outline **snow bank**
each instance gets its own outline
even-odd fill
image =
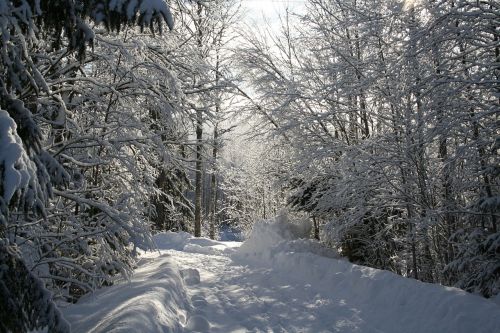
[[[238,247],[241,243],[237,242],[221,242],[201,237],[197,238],[186,232],[173,232],[167,231],[167,232],[156,234],[153,238],[159,250],[173,250],[212,255],[222,255],[225,253],[231,253],[234,247]]]
[[[168,231],[166,232],[157,234],[153,236],[153,240],[159,250],[166,250],[171,249],[179,251],[182,251],[190,238],[193,236],[186,232],[174,232]]]
[[[263,260],[271,260],[276,253],[300,253],[302,252],[311,253],[326,257],[339,258],[338,253],[334,250],[325,247],[315,240],[309,239],[312,227],[310,221],[306,220],[291,222],[285,212],[271,220],[266,220],[256,223],[253,227],[246,241],[235,252],[233,256],[233,260],[245,260],[259,262]]]
[[[81,332],[156,332],[160,333],[167,332],[184,332],[184,327],[187,323],[187,318],[190,307],[186,293],[185,284],[172,256],[164,254],[154,258],[145,256],[141,261],[130,282],[125,282],[98,291],[81,299],[78,303],[63,309],[63,313],[72,326],[72,332],[76,333]]]
[[[389,272],[352,264],[344,260],[335,258],[335,253],[330,253],[318,244],[309,240],[296,240],[298,234],[295,226],[279,218],[274,221],[261,222],[255,225],[248,239],[233,256],[233,261],[243,260],[258,267],[266,267],[276,273],[297,281],[306,281],[322,294],[331,295],[342,304],[348,305],[351,310],[356,311],[361,321],[369,323],[374,332],[416,332],[485,333],[500,332],[500,307],[493,302],[458,289],[420,282],[412,279],[405,278]]]

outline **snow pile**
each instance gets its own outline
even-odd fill
[[[154,242],[159,250],[167,250],[171,249],[173,250],[182,251],[190,238],[193,236],[186,232],[174,232],[168,231],[166,232],[160,233],[153,236]]]
[[[399,276],[393,273],[353,264],[335,257],[335,253],[329,253],[317,243],[303,239],[295,240],[300,234],[296,226],[278,217],[275,221],[262,222],[255,225],[248,239],[233,256],[234,261],[242,261],[256,267],[266,267],[276,274],[296,282],[306,281],[324,295],[333,295],[340,305],[344,304],[357,313],[356,327],[366,329],[366,322],[371,327],[370,332],[470,332],[483,333],[500,332],[500,307],[493,302],[478,296],[472,295],[460,289],[425,283]],[[351,331],[347,326],[344,332]]]
[[[240,246],[240,242],[221,242],[201,237],[197,238],[186,232],[175,232],[167,231],[167,232],[156,234],[153,238],[159,250],[172,250],[211,255],[222,255],[225,253],[231,253],[234,247]]]
[[[76,304],[63,309],[63,313],[72,326],[72,332],[95,332],[183,332],[187,321],[188,313],[190,306],[186,293],[185,284],[172,256],[164,254],[155,258],[146,256],[142,258],[138,268],[130,282],[124,281],[116,285],[96,291],[94,294],[85,296]],[[192,281],[194,275],[191,271],[189,275]]]
[[[275,255],[268,264],[275,269],[296,279],[308,280],[318,288],[328,294],[335,295],[338,300],[346,300],[349,305],[364,314],[362,319],[384,332],[400,332],[402,327],[405,332],[477,332],[500,332],[500,307],[490,301],[478,296],[472,295],[460,289],[425,283],[396,275],[390,272],[355,265],[343,260],[322,257],[311,253],[290,253],[282,252]]]
[[[263,260],[271,260],[277,253],[300,253],[302,252],[313,253],[321,256],[337,258],[339,257],[336,251],[325,247],[315,240],[309,239],[312,227],[310,220],[290,221],[286,213],[282,213],[274,219],[261,221],[254,225],[246,241],[240,247],[233,256],[235,260],[247,260],[260,262]]]

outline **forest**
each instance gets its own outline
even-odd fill
[[[256,222],[274,217],[285,207],[290,214],[313,223],[310,236],[355,264],[384,270],[419,281],[455,287],[489,299],[500,293],[500,3],[495,0],[303,0],[299,8],[283,10],[272,23],[246,21],[246,0],[4,0],[0,1],[0,332],[28,332],[46,327],[50,333],[71,331],[58,306],[59,302],[75,303],[83,296],[133,275],[139,252],[156,248],[154,235],[165,231],[182,231],[218,240],[229,230],[244,238]]]

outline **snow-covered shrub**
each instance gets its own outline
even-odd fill
[[[479,228],[474,228],[473,232],[461,230],[454,234],[453,238],[458,244],[458,252],[454,260],[445,267],[445,273],[450,275],[452,279],[452,283],[462,289],[488,297],[494,296],[500,294],[500,232],[490,234]]]
[[[48,332],[61,333],[70,333],[70,326],[63,317],[59,310],[52,301],[52,295],[44,286],[43,282],[34,275],[26,266],[17,249],[16,245],[0,239],[0,331],[5,332],[24,332],[47,329]]]

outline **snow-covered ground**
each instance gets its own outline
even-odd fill
[[[100,290],[63,310],[75,332],[315,332],[468,332],[487,333],[500,332],[500,305],[457,289],[422,283],[387,272],[355,265],[338,258],[335,252],[324,248],[312,240],[297,239],[308,229],[290,225],[285,221],[277,221],[257,224],[246,242],[218,242],[203,238],[196,239],[185,233],[166,233],[155,236],[159,252],[144,254],[131,281]]]

